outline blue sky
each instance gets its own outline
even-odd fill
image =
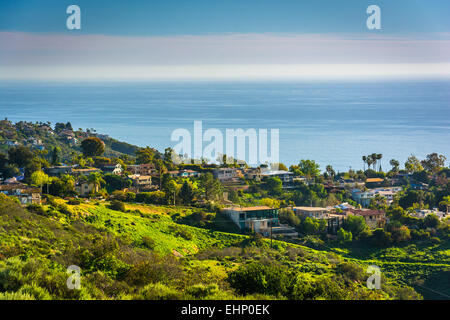
[[[82,33],[120,35],[168,35],[224,33],[245,33],[286,32],[290,33],[369,32],[365,27],[366,9],[370,4],[378,4],[382,10],[382,33],[413,33],[450,32],[450,0],[347,0],[343,1],[329,0],[312,0],[308,1],[296,0],[157,0],[98,1],[88,0],[0,0],[0,30],[35,32],[68,32],[65,28],[65,10],[69,4],[77,4],[82,8],[83,22]]]
[[[45,77],[76,79],[188,79],[227,79],[231,78],[274,79],[289,79],[319,77],[331,78],[364,77],[450,77],[450,0],[345,0],[341,1],[333,0],[151,0],[102,1],[72,0],[0,0],[0,79],[32,79]],[[66,7],[76,3],[81,9],[81,30],[66,30]],[[382,30],[367,30],[366,25],[366,8],[373,4],[380,6]]]

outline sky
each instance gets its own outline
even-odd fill
[[[357,77],[376,78],[431,78],[450,77],[450,0],[395,0],[383,1],[347,0],[343,1],[329,0],[302,1],[298,0],[129,0],[125,1],[43,0],[0,0],[0,79],[100,79],[104,80],[137,79],[269,79],[302,79],[321,78],[344,79]],[[81,8],[81,30],[68,30],[66,26],[66,8],[74,3]],[[375,4],[381,8],[381,30],[370,30],[366,27],[367,7]]]

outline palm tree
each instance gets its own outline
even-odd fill
[[[102,177],[100,173],[96,172],[95,173],[91,173],[88,177],[88,183],[93,184],[95,193],[97,193],[100,186],[100,185],[105,183],[105,181]]]
[[[376,153],[372,153],[370,156],[370,157],[372,160],[373,166],[373,170],[376,170],[377,156],[377,154]]]
[[[381,160],[383,156],[382,154],[377,154],[376,157],[378,163],[378,159],[380,161],[379,168],[378,172],[379,171],[381,171]]]
[[[363,159],[364,166],[363,167],[365,172],[365,165],[367,161],[367,157],[366,156],[362,156],[362,161]]]
[[[368,168],[369,170],[371,166],[374,162],[374,161],[371,156],[368,156],[367,160]]]
[[[445,206],[446,208],[446,215],[450,214],[449,213],[450,201],[450,196],[445,196],[444,198],[443,196],[443,201],[442,201],[438,204],[441,206]]]

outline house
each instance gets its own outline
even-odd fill
[[[218,168],[213,170],[213,174],[215,178],[216,178],[220,181],[224,181],[236,179],[240,177],[240,170],[239,170],[236,168]]]
[[[262,177],[261,176],[261,170],[258,166],[258,168],[253,168],[243,169],[244,178],[248,180],[261,181]]]
[[[266,237],[298,237],[298,234],[295,229],[288,226],[279,224],[278,215],[278,209],[274,209],[266,206],[256,206],[254,207],[231,207],[222,209],[222,212],[228,216],[241,230],[251,230]]]
[[[188,177],[196,177],[200,175],[200,173],[196,171],[192,170],[187,170],[183,169],[185,170],[180,170],[178,174],[179,177],[187,178]]]
[[[348,211],[348,214],[351,215],[361,216],[364,217],[366,224],[372,229],[385,227],[384,226],[386,223],[386,214],[384,211],[365,209],[353,209]]]
[[[308,217],[316,219],[327,219],[332,210],[332,208],[315,207],[293,207],[293,210],[296,215],[304,219],[304,218]]]
[[[135,190],[138,192],[142,192],[143,190],[147,190],[151,189],[152,181],[152,177],[149,175],[129,175],[128,177],[132,182],[133,187],[135,187]]]
[[[352,189],[352,199],[364,207],[368,207],[373,199],[378,195],[385,198],[388,205],[394,200],[394,197],[398,192],[403,190],[402,187],[393,187],[389,188],[381,188],[373,189],[365,191],[361,191],[360,189]]]
[[[440,220],[447,218],[447,214],[444,212],[439,211],[437,208],[433,208],[433,210],[419,209],[415,210],[412,214],[411,212],[411,216],[421,219],[423,219],[427,216],[431,214],[437,215]]]
[[[156,170],[154,165],[152,164],[139,164],[137,165],[128,165],[127,170],[133,174],[144,175],[153,175],[157,173],[157,170]]]
[[[65,174],[71,174],[73,169],[73,167],[71,166],[54,166],[45,169],[46,173],[50,176],[59,176]]]
[[[85,169],[74,169],[72,170],[72,174],[76,176],[85,175],[83,176],[88,176],[92,173],[100,173],[101,171],[100,169],[96,168],[87,168]]]
[[[385,180],[381,178],[370,178],[366,179],[365,183],[368,188],[378,187],[382,186]]]
[[[25,184],[19,183],[12,183],[8,184],[0,184],[0,193],[4,193],[5,195],[18,198],[21,204],[25,205],[30,204],[41,204],[41,191],[39,188],[31,187]]]
[[[11,147],[17,146],[20,144],[16,141],[7,141],[4,143],[8,146],[13,146]]]
[[[78,181],[75,185],[75,190],[80,196],[85,197],[92,193],[98,192],[98,186],[96,186],[92,183],[88,183],[87,181]]]
[[[327,230],[329,234],[336,234],[339,229],[343,226],[346,216],[346,214],[332,214],[332,213],[328,215],[327,220]]]
[[[101,169],[104,173],[108,173],[116,175],[121,175],[123,171],[121,164],[117,163],[119,164],[114,164],[102,166]]]
[[[252,226],[251,220],[263,220],[268,219],[268,223],[272,225],[278,225],[278,210],[271,208],[267,206],[256,206],[252,207],[230,207],[222,209],[222,212],[226,215],[242,230]]]
[[[293,181],[294,174],[292,172],[281,170],[267,170],[269,171],[264,171],[261,173],[261,177],[264,178],[277,177],[282,181],[283,185],[292,183]]]

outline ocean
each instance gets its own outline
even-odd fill
[[[74,128],[95,128],[97,132],[107,134],[114,138],[141,146],[152,146],[162,151],[167,147],[176,145],[170,140],[173,129],[184,128],[193,133],[193,121],[202,121],[204,130],[215,127],[224,133],[227,128],[279,129],[280,161],[287,165],[296,164],[301,159],[312,159],[317,161],[323,170],[328,163],[338,171],[363,168],[362,156],[375,152],[383,154],[382,169],[390,169],[389,160],[394,158],[403,163],[411,153],[422,159],[429,153],[438,152],[450,159],[450,81],[404,82],[383,82],[219,82],[155,83],[149,82],[63,83],[0,83],[0,117],[16,121],[24,120],[29,121],[71,122]]]

